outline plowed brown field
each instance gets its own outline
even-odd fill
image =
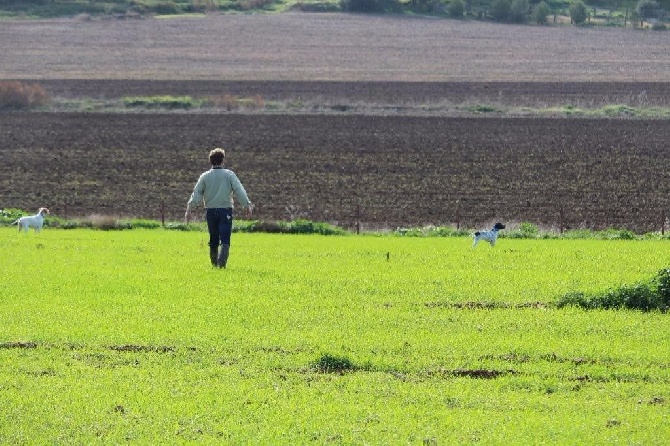
[[[0,121],[3,201],[26,209],[46,204],[58,213],[85,215],[96,213],[158,218],[161,200],[165,201],[169,219],[179,218],[199,172],[207,168],[207,148],[219,145],[229,148],[229,166],[236,171],[259,207],[259,219],[299,217],[330,221],[351,227],[357,219],[371,226],[391,226],[458,223],[469,226],[499,219],[569,227],[626,227],[640,231],[659,230],[663,211],[670,208],[670,175],[665,161],[670,124],[666,121],[584,119],[387,117],[366,116],[115,114],[10,113]]]
[[[48,205],[57,214],[72,217],[95,213],[158,218],[163,201],[168,219],[179,219],[198,173],[207,168],[207,152],[213,145],[228,148],[228,165],[238,173],[264,219],[304,218],[331,221],[351,228],[359,219],[367,228],[436,224],[484,225],[495,221],[528,221],[552,227],[624,227],[640,231],[659,230],[670,207],[670,178],[667,159],[670,124],[666,120],[403,116],[405,106],[445,102],[542,106],[563,105],[590,107],[622,103],[641,107],[670,105],[670,55],[667,51],[668,34],[629,30],[499,25],[414,18],[284,14],[277,16],[220,16],[204,19],[117,21],[75,20],[3,23],[0,27],[0,79],[35,79],[55,97],[81,99],[163,94],[203,96],[226,93],[243,96],[260,95],[266,100],[389,104],[393,112],[385,115],[338,113],[327,114],[219,113],[80,113],[0,112],[0,207],[35,208]]]

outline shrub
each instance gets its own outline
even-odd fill
[[[194,223],[186,223],[173,222],[165,224],[165,229],[171,230],[188,231],[203,231],[206,229],[204,224]]]
[[[277,233],[335,235],[346,235],[347,231],[331,224],[320,222],[314,222],[303,219],[297,219],[291,222],[271,221],[254,221],[248,222],[236,221],[234,231],[250,233],[256,232]]]
[[[548,21],[546,17],[550,14],[550,10],[547,4],[543,1],[539,2],[533,9],[532,15],[532,19],[535,23],[540,24],[547,24]]]
[[[158,2],[150,8],[157,14],[164,15],[168,15],[175,14],[180,12],[176,4],[172,2]]]
[[[484,113],[501,113],[502,111],[501,109],[496,107],[492,105],[480,104],[475,104],[471,106],[470,105],[469,110],[473,113],[477,114]]]
[[[189,96],[176,97],[167,95],[165,96],[133,97],[125,97],[121,100],[126,107],[166,108],[173,109],[188,109],[200,106],[200,103]]]
[[[570,17],[572,22],[577,25],[582,24],[587,20],[588,14],[586,6],[581,0],[577,0],[571,4],[569,8]]]
[[[419,228],[397,228],[393,233],[393,235],[409,237],[461,237],[470,235],[470,231],[466,229],[459,229],[442,226],[433,226],[432,225]]]
[[[44,88],[37,84],[26,84],[22,82],[14,81],[0,81],[0,108],[19,109],[43,106],[48,103],[49,97]]]
[[[494,20],[500,22],[504,22],[509,20],[511,13],[511,0],[494,0],[491,4],[491,14]]]
[[[228,94],[220,94],[222,95],[211,96],[207,102],[217,108],[224,108],[228,111],[235,110],[239,108],[240,104],[238,97],[234,95]]]
[[[265,107],[265,101],[262,96],[258,95],[255,95],[251,98],[245,101],[244,100],[245,105],[251,108],[256,109],[261,109]]]
[[[598,231],[594,233],[595,238],[599,239],[612,240],[633,240],[637,238],[636,234],[630,230],[622,229],[616,229],[612,228],[601,231]]]
[[[530,8],[529,5],[528,0],[512,0],[510,6],[510,14],[509,18],[512,22],[519,23],[526,23],[528,20],[528,12]]]
[[[662,304],[659,299],[659,295],[646,284],[641,283],[630,286],[624,286],[612,293],[616,299],[622,302],[624,308],[637,309],[648,311],[661,308]]]
[[[637,114],[637,110],[634,108],[627,105],[619,104],[609,104],[601,107],[599,111],[603,114],[607,116],[633,116]]]
[[[343,11],[369,13],[390,12],[398,12],[401,10],[400,3],[396,0],[340,0],[340,7]]]
[[[341,11],[341,6],[338,4],[326,1],[322,2],[306,3],[300,1],[295,4],[293,8],[304,12],[337,12]]]
[[[539,231],[538,226],[528,222],[522,222],[516,231],[510,233],[505,236],[512,238],[524,238],[522,239],[531,238],[539,238]]]
[[[236,3],[235,9],[242,11],[247,11],[257,9],[269,9],[275,2],[275,0],[238,0]]]
[[[117,217],[106,215],[93,214],[86,220],[90,223],[90,227],[94,229],[105,230],[116,230],[131,229],[132,227],[129,222],[119,220]]]
[[[25,212],[18,209],[10,208],[0,209],[0,224],[8,224],[8,225],[12,223],[22,216],[26,215]]]
[[[265,101],[261,95],[255,95],[251,97],[241,98],[235,95],[227,94],[220,94],[208,97],[206,101],[207,105],[219,108],[224,108],[228,111],[236,110],[242,107],[252,109],[261,109],[265,108]]]
[[[576,306],[587,309],[629,309],[645,311],[659,310],[667,311],[670,306],[670,268],[661,270],[651,281],[630,285],[626,285],[600,293],[587,294],[580,292],[574,292],[568,293],[561,297],[557,303],[558,308],[566,306]]]
[[[447,11],[450,16],[459,18],[463,17],[465,11],[465,7],[463,2],[460,0],[452,0],[449,4],[447,8]]]
[[[662,303],[666,308],[670,307],[670,268],[666,268],[659,271],[655,279],[655,283],[656,291]]]
[[[355,370],[357,368],[351,360],[345,357],[341,357],[329,354],[324,354],[316,361],[312,365],[316,370],[322,373],[342,373]]]
[[[236,220],[234,230],[241,232],[253,232],[276,233],[280,233],[285,232],[285,225],[283,225],[279,222],[271,221],[254,221],[247,224],[242,224]]]
[[[157,221],[153,220],[138,219],[134,219],[129,222],[129,223],[132,228],[155,229],[161,227],[161,223]]]
[[[326,223],[320,223],[302,219],[298,219],[291,222],[288,227],[290,233],[303,234],[314,234],[331,235],[339,233],[342,233],[342,230]]]
[[[637,13],[639,18],[647,20],[660,18],[663,14],[663,11],[659,4],[656,0],[640,0],[637,4],[635,10]]]
[[[560,297],[557,303],[557,307],[560,308],[568,306],[572,306],[584,308],[589,309],[589,300],[586,295],[582,292],[576,291],[571,292],[567,293]]]
[[[197,12],[214,11],[218,9],[218,6],[215,0],[191,0],[191,4],[186,7],[186,12]]]

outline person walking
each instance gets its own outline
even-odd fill
[[[210,261],[214,267],[225,268],[229,257],[233,218],[233,195],[245,209],[248,217],[252,216],[253,206],[242,184],[234,172],[223,167],[223,163],[225,156],[225,151],[220,148],[215,148],[209,153],[209,158],[212,168],[201,174],[188,201],[185,216],[186,224],[189,221],[193,207],[203,203],[206,210],[206,218],[209,235]]]

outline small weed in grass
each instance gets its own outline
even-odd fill
[[[325,373],[343,373],[351,371],[355,371],[358,367],[349,359],[345,357],[342,357],[329,354],[324,354],[316,361],[312,365],[318,372]]]

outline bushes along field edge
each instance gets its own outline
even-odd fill
[[[125,111],[164,112],[178,112],[204,110],[223,113],[274,113],[281,110],[327,113],[369,114],[387,113],[390,104],[382,103],[353,103],[303,102],[301,98],[267,101],[260,95],[240,96],[226,92],[202,97],[162,95],[144,96],[126,96],[116,99],[104,99],[81,98],[75,99],[51,98],[45,88],[38,83],[0,80],[0,110],[26,110],[33,109],[53,111],[71,111],[75,109],[84,112],[106,111],[115,110],[121,113]],[[402,106],[408,110],[427,115],[455,114],[460,115],[533,116],[563,116],[597,118],[629,118],[662,119],[670,117],[670,107],[637,107],[631,104],[610,104],[593,108],[579,108],[569,104],[544,105],[544,107],[512,106],[501,104],[464,103],[460,104],[441,103],[437,104],[419,102]]]
[[[142,19],[148,16],[170,16],[187,14],[206,15],[213,12],[275,12],[292,11],[315,12],[335,12],[415,14],[462,19],[466,17],[471,20],[522,23],[531,22],[546,26],[549,22],[547,16],[554,14],[552,22],[558,25],[557,16],[568,18],[573,25],[612,26],[643,28],[647,22],[653,31],[668,29],[662,21],[667,3],[650,0],[637,0],[635,8],[631,11],[632,4],[609,1],[584,3],[580,0],[574,0],[570,2],[550,0],[537,4],[526,0],[490,0],[479,3],[457,0],[414,0],[410,2],[402,0],[199,0],[183,1],[169,0],[157,1],[139,0],[91,1],[85,2],[61,1],[25,0],[20,1],[0,2],[0,17],[14,18],[19,17],[48,18],[70,16],[87,21],[97,17],[111,17],[119,19]]]
[[[85,228],[105,230],[154,229],[162,228],[173,230],[196,231],[206,231],[206,225],[201,222],[194,222],[187,224],[183,222],[164,222],[148,219],[121,218],[117,216],[94,214],[84,218],[68,219],[51,214],[46,217],[44,226],[48,228],[70,229]],[[670,239],[670,233],[658,232],[639,234],[627,229],[612,228],[598,231],[587,229],[578,229],[559,232],[552,230],[543,231],[535,224],[528,222],[522,222],[517,225],[508,225],[508,229],[500,232],[499,239],[572,239],[621,240],[649,240]],[[289,221],[248,220],[236,219],[233,231],[243,233],[311,234],[330,235],[344,235],[353,234],[349,230],[327,222],[316,222],[305,219],[296,219]],[[448,226],[427,225],[422,227],[403,228],[399,227],[390,231],[376,231],[364,232],[369,235],[407,237],[470,237],[476,229]],[[0,209],[0,226],[10,226],[19,218],[33,213],[14,208]]]
[[[169,230],[196,231],[206,231],[206,224],[202,222],[185,223],[181,222],[165,222],[164,224],[159,221],[147,219],[125,219],[117,216],[94,214],[87,217],[75,219],[66,219],[51,214],[45,218],[44,228],[73,229],[85,228],[103,230],[156,229],[163,227]],[[348,231],[335,225],[323,222],[315,222],[303,219],[297,219],[289,222],[279,221],[247,220],[236,220],[233,231],[250,233],[257,232],[295,234],[346,235]],[[11,226],[18,218],[29,215],[33,215],[33,213],[14,208],[0,209],[0,226]]]
[[[20,81],[0,81],[0,109],[26,109],[40,107],[47,105],[50,100],[49,96],[45,89],[39,84],[19,82]]]

